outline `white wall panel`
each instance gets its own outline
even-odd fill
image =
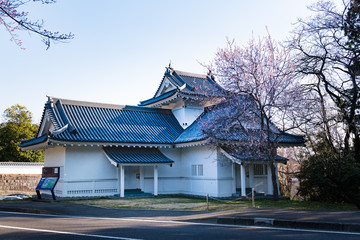
[[[106,157],[101,147],[68,147],[66,151],[66,176],[65,176],[67,180],[90,179],[102,179],[117,178],[116,167],[113,166]]]

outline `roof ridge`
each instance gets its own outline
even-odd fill
[[[94,102],[77,100],[50,97],[55,104],[59,99],[61,101],[62,105],[73,105],[91,107],[105,108],[118,109],[122,109],[126,107],[126,105],[113,104],[105,103]]]
[[[192,85],[183,80],[179,74],[178,74],[174,69],[173,74],[175,77],[176,78],[181,81],[183,85],[178,87],[181,87],[185,85],[185,87],[189,89],[191,91],[195,89]]]
[[[136,111],[142,110],[140,111],[143,112],[149,112],[166,113],[171,113],[171,110],[167,109],[156,108],[152,107],[139,106],[133,105],[127,105],[121,110]]]
[[[192,73],[178,70],[174,69],[173,71],[175,71],[178,75],[182,76],[180,75],[191,77],[201,78],[206,79],[207,75],[205,74]]]
[[[60,100],[62,106],[63,105],[70,105],[88,107],[92,107],[110,109],[114,109],[128,111],[134,111],[149,112],[168,113],[172,110],[149,107],[140,106],[132,105],[121,105],[102,103],[84,101],[74,100],[59,98],[51,98],[54,103],[54,104]]]

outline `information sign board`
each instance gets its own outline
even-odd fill
[[[54,189],[58,181],[60,172],[60,168],[58,167],[43,167],[42,172],[42,177],[39,182],[36,188],[37,195],[40,200],[41,198],[40,190],[47,190],[51,191],[53,199],[56,200],[54,192]]]
[[[41,178],[40,182],[39,183],[36,188],[36,190],[53,190],[58,179],[59,178],[53,177],[48,177],[44,178]]]
[[[59,177],[59,167],[43,167],[42,170],[42,177]]]

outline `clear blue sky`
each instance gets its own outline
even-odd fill
[[[27,8],[32,19],[44,19],[49,29],[66,33],[72,31],[76,38],[64,44],[53,44],[47,52],[45,46],[36,35],[25,33],[20,35],[26,50],[22,50],[10,41],[8,33],[0,25],[0,46],[1,50],[0,77],[0,104],[1,122],[3,110],[17,103],[27,107],[33,114],[33,121],[39,123],[47,95],[62,98],[118,104],[137,105],[140,101],[152,97],[161,81],[164,71],[170,60],[175,69],[203,74],[207,70],[198,63],[202,62],[207,63],[213,59],[218,48],[225,47],[226,38],[235,39],[239,45],[245,44],[252,35],[264,35],[266,25],[274,38],[280,40],[286,39],[297,18],[307,16],[312,13],[305,8],[316,0],[253,0],[249,1],[211,0],[154,1],[140,0],[127,1],[113,0],[96,1],[88,0],[59,0],[56,4],[45,6],[38,4],[33,4]]]

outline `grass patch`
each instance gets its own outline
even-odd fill
[[[271,200],[263,200],[255,202],[257,207],[266,208],[273,208],[294,209],[316,210],[331,210],[352,211],[358,211],[357,207],[353,204],[345,203],[338,203],[318,202],[306,201],[284,200],[280,200],[276,202]]]
[[[89,199],[73,200],[61,201],[68,203],[85,204],[93,206],[109,208],[121,208],[144,209],[169,210],[183,210],[200,211],[207,210],[206,202],[204,199],[188,197],[178,196],[160,196],[158,197],[134,198],[127,198],[121,199],[117,198],[99,199]],[[239,208],[246,208],[249,206],[240,202],[236,202],[232,203],[215,200],[211,200],[209,203],[209,210],[214,211],[230,209]]]
[[[61,201],[67,203],[83,204],[100,207],[109,208],[120,208],[143,209],[166,210],[181,210],[202,211],[207,210],[206,199],[184,196],[159,196],[155,197],[133,198],[122,198],[124,199],[114,198],[88,199],[73,200]],[[355,205],[349,204],[343,204],[327,203],[303,201],[285,200],[274,201],[272,200],[260,200],[255,202],[256,207],[263,208],[301,209],[312,210],[331,210],[354,211],[358,210]],[[251,201],[219,200],[211,199],[209,202],[209,206],[208,210],[213,211],[247,208],[251,207]]]

